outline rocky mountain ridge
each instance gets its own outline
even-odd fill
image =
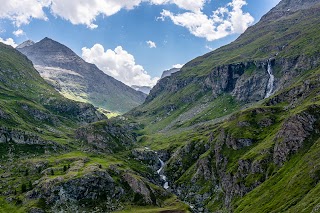
[[[49,38],[46,38],[32,45],[29,45],[18,48],[18,50],[27,56],[33,63],[43,78],[44,78],[60,92],[65,97],[79,101],[90,103],[97,107],[114,112],[123,113],[137,106],[143,102],[145,98],[144,94],[129,87],[102,72],[94,65],[86,62],[67,47]]]

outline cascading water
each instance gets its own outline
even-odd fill
[[[268,62],[268,66],[267,70],[269,75],[269,78],[267,87],[267,91],[265,97],[266,98],[270,97],[271,96],[273,92],[274,80],[274,76],[272,72],[271,61],[271,59],[269,59]]]
[[[165,163],[159,158],[158,158],[161,165],[160,169],[156,171],[158,172],[157,173],[161,176],[159,177],[165,182],[163,186],[164,189],[168,189],[169,187],[169,185],[167,181],[166,180],[166,176],[162,174],[162,171],[164,167]]]

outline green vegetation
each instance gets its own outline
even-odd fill
[[[0,44],[0,85],[0,131],[1,177],[0,212],[26,212],[33,208],[40,208],[46,211],[56,211],[74,206],[80,211],[97,210],[123,213],[128,212],[190,212],[192,208],[180,200],[181,199],[198,209],[202,208],[210,212],[317,212],[320,208],[320,138],[320,76],[319,59],[320,40],[318,28],[320,17],[316,11],[298,11],[276,20],[267,16],[255,26],[250,28],[233,43],[189,62],[179,74],[161,80],[144,104],[124,116],[120,116],[107,120],[91,106],[65,99],[41,79],[27,59],[10,47]],[[249,95],[258,87],[261,91],[257,99],[262,99],[266,89],[253,85],[265,82],[266,62],[270,57],[279,90],[269,98],[256,102],[252,99],[238,98],[236,89]],[[158,157],[166,161],[163,170],[172,191],[162,189],[159,176],[156,171],[159,167]],[[87,115],[95,119],[87,120],[79,115]],[[180,199],[171,193],[179,194]],[[100,109],[103,114],[110,114]]]
[[[235,41],[210,53],[195,59],[189,63],[190,65],[197,63],[197,66],[184,66],[184,67],[181,73],[181,77],[191,76],[195,74],[200,75],[206,75],[211,71],[213,67],[230,64],[255,60],[264,60],[274,56],[279,53],[276,57],[277,59],[284,58],[294,58],[298,56],[308,56],[312,57],[319,54],[320,44],[320,36],[317,27],[320,21],[319,17],[316,12],[298,11],[298,12],[276,21],[265,19],[259,22],[253,27],[250,28]],[[245,72],[252,73],[252,68]]]
[[[154,213],[171,212],[169,211],[175,212],[175,211],[188,213],[191,212],[188,206],[177,199],[177,197],[173,196],[173,197],[166,200],[163,202],[164,207],[145,206],[141,207],[137,206],[128,206],[124,208],[126,209],[119,211],[114,212],[116,213],[129,213],[133,212],[142,213]]]

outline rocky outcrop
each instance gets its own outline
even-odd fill
[[[133,154],[134,159],[139,161],[147,165],[154,171],[158,170],[160,167],[160,163],[158,155],[155,151],[149,149],[145,149],[146,148],[142,149],[135,149],[131,151],[132,156]]]
[[[106,116],[96,110],[91,104],[83,103],[72,101],[65,99],[66,100],[60,99],[51,98],[49,99],[42,100],[44,106],[48,109],[60,115],[73,119],[75,119],[82,125],[102,120],[107,119]]]
[[[89,160],[85,158],[73,159],[68,159],[69,163],[69,167],[61,174],[54,176],[52,171],[59,173],[55,167],[50,167],[46,164],[45,168],[41,173],[42,177],[32,183],[33,187],[26,194],[27,200],[37,200],[45,203],[45,208],[49,209],[53,212],[70,212],[73,208],[73,211],[85,212],[94,210],[97,212],[111,212],[122,209],[124,205],[128,205],[128,203],[133,203],[136,205],[152,205],[161,206],[164,200],[172,195],[161,188],[155,187],[142,177],[132,171],[128,170],[119,169],[116,164],[110,165],[107,169],[98,164],[87,164]],[[30,173],[36,172],[35,165],[31,165]],[[62,163],[58,161],[54,163]]]
[[[5,127],[0,127],[0,143],[5,143],[12,142],[18,144],[37,145],[52,146],[57,148],[61,146],[52,141],[47,141],[43,139],[37,135],[20,130],[7,128]]]
[[[121,126],[116,123],[107,120],[105,121],[97,122],[78,129],[75,133],[75,138],[85,143],[89,146],[85,147],[91,151],[106,152],[112,153],[127,150],[136,142],[136,135],[132,131],[132,127],[124,125],[125,126]]]
[[[52,210],[67,210],[68,206],[74,206],[78,208],[89,206],[93,202],[100,200],[102,206],[110,211],[113,211],[119,208],[119,200],[125,193],[124,189],[115,182],[108,172],[92,165],[90,169],[89,167],[86,174],[77,178],[66,179],[66,177],[60,176],[53,178],[45,178],[39,182],[39,183],[34,189],[27,193],[27,197],[30,199],[44,199],[47,205],[52,206]]]
[[[302,101],[304,101],[306,97],[310,96],[311,93],[314,92],[314,89],[319,87],[320,85],[320,75],[315,75],[317,76],[314,76],[312,81],[309,79],[303,81],[297,85],[282,92],[273,97],[265,103],[269,106],[275,105],[282,102],[286,102],[289,103],[288,107],[286,108],[290,109],[294,108],[299,105]]]
[[[284,121],[280,130],[275,137],[275,141],[276,141],[274,149],[273,159],[275,164],[281,165],[288,160],[289,156],[297,152],[303,145],[315,129],[319,132],[319,126],[316,127],[315,124],[319,118],[320,108],[315,105],[314,106],[310,106],[309,110],[302,112],[291,117]],[[311,110],[312,114],[309,112]]]
[[[155,205],[156,203],[156,198],[151,189],[148,185],[137,177],[134,176],[134,175],[127,173],[125,173],[122,177],[127,184],[128,184],[135,194],[135,196],[134,198],[136,202],[143,202],[139,204],[148,205]],[[140,198],[141,196],[142,198],[142,199]]]
[[[10,119],[10,115],[4,111],[0,108],[0,119]]]
[[[318,105],[311,105],[302,111],[292,115],[283,121],[281,126],[277,127],[273,137],[273,143],[258,151],[253,148],[257,143],[271,143],[260,140],[258,136],[253,135],[247,138],[234,135],[235,129],[240,129],[253,128],[253,132],[259,130],[261,135],[263,131],[274,131],[276,123],[272,115],[280,112],[279,109],[261,108],[253,108],[232,116],[228,120],[232,127],[219,128],[210,134],[207,143],[200,142],[196,145],[191,142],[180,148],[175,152],[169,160],[165,168],[165,173],[168,177],[171,189],[182,199],[190,203],[196,212],[210,212],[207,208],[206,203],[220,205],[220,209],[227,208],[230,212],[232,208],[232,203],[236,197],[242,197],[263,183],[274,174],[274,170],[283,166],[289,161],[292,155],[298,152],[304,147],[309,147],[319,135],[319,131],[320,109]],[[236,160],[234,156],[249,148],[252,147],[251,155],[242,156],[240,153]],[[251,117],[248,122],[237,121],[244,115]]]
[[[56,125],[60,123],[59,118],[58,120],[57,116],[53,115],[49,112],[46,112],[42,110],[35,108],[27,104],[21,104],[21,108],[32,118],[36,121],[41,122],[45,122],[49,123],[53,125]]]
[[[194,164],[200,156],[200,155],[204,153],[206,149],[206,147],[204,143],[194,141],[183,146],[176,150],[172,155],[170,159],[167,163],[165,167],[165,173],[169,178],[171,180],[176,180],[183,175],[192,164]]]

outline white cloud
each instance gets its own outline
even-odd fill
[[[143,2],[156,5],[174,4],[178,7],[187,11],[180,14],[175,14],[167,10],[162,11],[160,19],[164,20],[168,18],[172,20],[174,24],[187,28],[194,36],[205,38],[209,41],[212,41],[234,33],[241,33],[249,26],[253,23],[254,19],[250,14],[242,12],[242,7],[247,4],[245,0],[234,0],[225,6],[220,8],[213,12],[211,16],[206,15],[203,11],[204,5],[212,0],[93,0],[89,1],[85,0],[24,0],[22,5],[21,0],[12,0],[8,1],[3,1],[0,10],[0,19],[10,19],[18,27],[23,24],[27,24],[33,19],[40,19],[47,20],[47,17],[43,9],[48,9],[54,16],[59,17],[68,21],[75,25],[80,24],[85,25],[92,30],[99,26],[95,23],[97,17],[101,15],[104,16],[111,16],[123,9],[130,10],[138,6]]]
[[[150,41],[146,41],[147,45],[148,43],[149,48],[156,48],[157,47],[155,42],[148,40]]]
[[[117,13],[122,9],[130,10],[138,6],[143,2],[157,5],[170,4],[176,4],[180,8],[193,11],[200,11],[203,7],[207,0],[120,0],[93,0],[89,1],[83,0],[52,0],[51,11],[53,14],[71,22],[73,24],[83,24],[92,29],[99,27],[94,22],[99,15],[111,16]]]
[[[0,18],[4,18],[7,19],[12,20],[15,25],[19,27],[23,24],[28,24],[32,18],[47,20],[47,18],[43,10],[44,7],[48,7],[50,5],[50,1],[48,0],[24,0],[22,3],[21,0],[11,0],[9,1],[1,1],[0,14]]]
[[[12,38],[8,38],[5,40],[0,37],[0,42],[4,43],[5,44],[10,45],[15,48],[17,46],[18,46]]]
[[[99,27],[93,23],[97,16],[101,15],[110,16],[115,14],[122,9],[132,9],[140,4],[141,0],[93,0],[89,1],[85,0],[52,0],[51,10],[53,14],[71,22],[73,24],[83,24],[92,29]]]
[[[209,0],[151,0],[149,1],[153,4],[159,5],[166,4],[174,4],[178,6],[179,8],[191,11],[200,11],[204,7],[205,3],[211,1]]]
[[[13,32],[13,34],[17,37],[24,35],[25,35],[25,32],[21,29],[19,29]]]
[[[183,64],[176,64],[171,67],[173,68],[178,68],[179,69],[183,67],[185,65]]]
[[[129,53],[120,46],[117,47],[113,50],[109,49],[105,51],[104,47],[100,44],[96,44],[91,48],[85,48],[87,47],[82,48],[82,58],[90,63],[96,64],[98,68],[107,74],[117,79],[130,86],[134,85],[143,86],[154,86],[160,78],[153,78],[144,70],[143,66],[136,64],[134,56]]]
[[[245,0],[234,0],[230,3],[226,5],[228,6],[219,8],[215,11],[213,11],[213,16],[209,17],[201,11],[193,11],[175,15],[171,12],[167,10],[162,11],[160,19],[163,20],[168,17],[172,20],[174,24],[187,28],[191,34],[196,35],[194,36],[205,38],[209,41],[217,40],[231,34],[244,32],[254,21],[254,19],[249,13],[245,13],[242,11],[242,7],[247,4]]]

